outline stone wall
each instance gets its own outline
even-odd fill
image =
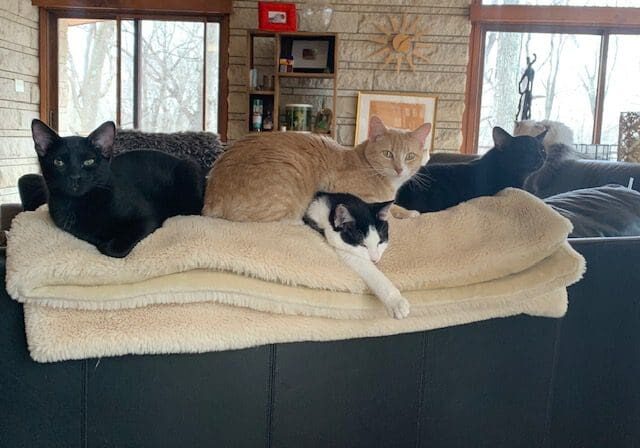
[[[346,145],[352,145],[354,140],[357,91],[364,90],[390,92],[418,92],[435,95],[439,97],[434,148],[438,150],[458,151],[462,142],[461,126],[463,112],[470,27],[468,12],[469,0],[347,0],[332,1],[334,12],[330,31],[338,33],[340,39],[337,112],[329,101],[328,104],[337,114],[337,140]],[[235,1],[231,22],[229,54],[229,140],[237,139],[247,132],[249,106],[246,88],[248,74],[247,61],[247,30],[257,28],[257,1]],[[384,36],[375,25],[387,26],[389,16],[402,18],[403,14],[419,18],[420,29],[426,33],[420,40],[431,45],[422,52],[428,56],[428,62],[416,61],[416,69],[413,73],[405,63],[400,74],[396,75],[395,65],[384,66],[383,57],[368,57],[378,46],[367,39]],[[320,105],[323,96],[331,95],[331,82],[326,80],[302,80],[286,79],[281,84],[283,95],[281,104],[288,102],[304,102]],[[304,2],[298,2],[299,9]]]
[[[14,202],[18,200],[16,185],[18,178],[25,173],[39,171],[30,134],[30,121],[39,116],[38,59],[38,12],[36,7],[32,6],[30,0],[1,0],[0,5],[0,203]]]

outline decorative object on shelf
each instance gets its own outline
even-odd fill
[[[620,114],[619,127],[618,160],[626,162],[640,163],[640,112],[623,112]],[[640,178],[634,181],[640,182]]]
[[[259,29],[265,31],[286,32],[297,31],[297,24],[296,7],[295,3],[266,2],[258,1],[259,17]]]
[[[264,132],[273,130],[273,119],[272,114],[270,110],[268,110],[265,115],[262,126]]]
[[[293,72],[328,72],[328,64],[329,42],[326,40],[308,40],[293,40],[292,44]]]
[[[370,117],[374,115],[379,117],[387,127],[405,130],[411,130],[415,129],[424,123],[428,123],[432,125],[430,138],[425,141],[425,149],[431,152],[435,131],[437,97],[418,93],[393,93],[371,92],[359,92],[357,106],[355,144],[359,144],[368,138],[368,125]]]
[[[327,31],[330,27],[333,16],[333,9],[330,5],[329,0],[307,0],[299,11],[299,26],[301,30],[318,32]]]
[[[374,25],[384,36],[376,37],[368,40],[382,46],[367,56],[369,57],[384,56],[384,66],[385,66],[395,61],[396,67],[396,73],[400,72],[403,62],[406,62],[413,72],[415,69],[414,59],[419,59],[428,62],[428,58],[419,51],[431,45],[419,41],[421,37],[425,34],[423,31],[417,31],[419,17],[415,17],[412,21],[406,14],[401,18],[388,16],[389,26]]]
[[[312,123],[312,105],[308,104],[287,104],[285,107],[285,121],[288,131],[310,132]]]
[[[282,73],[293,72],[293,66],[294,60],[291,58],[280,58],[279,61],[279,72]]]
[[[257,69],[253,68],[250,71],[250,88],[251,90],[255,90],[257,88],[258,84],[258,73]]]
[[[322,108],[316,115],[313,128],[313,132],[323,134],[331,134],[331,127],[333,116],[333,112],[325,106],[325,99],[323,99]]]
[[[294,120],[298,114],[291,111],[288,119],[286,115],[285,104],[303,102],[301,98],[295,99],[290,95],[298,96],[298,89],[304,89],[317,84],[317,79],[322,79],[321,83],[328,105],[333,109],[337,103],[337,93],[339,36],[335,33],[293,32],[268,32],[257,30],[249,30],[247,34],[247,71],[254,68],[258,69],[257,88],[252,89],[249,81],[246,86],[248,91],[247,99],[248,113],[244,114],[245,132],[256,132],[258,117],[254,126],[253,99],[261,99],[263,107],[260,125],[261,131],[269,131],[268,115],[270,111],[272,123],[272,131],[278,131],[283,125],[290,131],[300,130],[311,133],[317,126],[317,131],[336,136],[336,119],[334,111],[326,110],[322,116],[316,117],[322,98],[313,106],[305,105],[309,110],[302,113],[301,118]],[[298,60],[294,61],[292,54],[294,41],[305,41],[299,58],[302,62],[302,51],[307,45],[307,57],[311,58],[311,62],[322,57],[322,61],[315,66],[321,68],[304,68],[297,70]],[[326,57],[314,46],[317,41],[322,41],[321,46],[327,46]],[[263,77],[265,73],[271,76],[272,81]],[[326,122],[329,128],[323,128]]]
[[[528,55],[526,58],[527,66],[518,84],[518,91],[520,97],[515,119],[516,121],[529,120],[531,117],[532,89],[535,72],[532,66],[537,61],[537,56],[534,52],[532,61]]]

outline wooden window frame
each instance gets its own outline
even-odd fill
[[[58,40],[57,23],[59,18],[85,18],[117,21],[118,31],[122,20],[157,20],[202,22],[205,26],[205,40],[204,51],[206,56],[206,23],[219,23],[220,27],[219,57],[218,102],[218,127],[217,132],[223,142],[227,141],[228,111],[228,75],[229,15],[224,8],[220,8],[220,12],[211,13],[211,7],[189,7],[193,4],[207,3],[198,1],[188,0],[157,2],[144,0],[137,0],[126,2],[118,0],[111,2],[111,6],[107,8],[92,5],[106,2],[86,0],[73,2],[72,0],[33,0],[34,5],[39,5],[39,60],[40,72],[39,76],[40,92],[40,118],[54,129],[58,129]],[[203,122],[202,131],[206,130],[206,57],[203,77]],[[136,99],[140,83],[136,81],[134,92],[134,123],[139,123],[139,103]],[[121,85],[118,78],[116,116],[115,120],[119,126],[121,120],[120,99]],[[76,7],[60,7],[56,5],[68,3],[85,5]],[[118,70],[117,77],[120,78],[120,51],[118,51]],[[122,3],[129,4],[130,8],[117,8]],[[169,12],[158,9],[158,3],[167,8]],[[133,64],[139,64],[139,50],[135,59]],[[118,50],[120,50],[120,32],[117,36]],[[149,3],[149,10],[141,8]],[[57,6],[40,6],[40,4],[53,5]],[[178,14],[178,6],[182,8]],[[221,2],[224,6],[228,2]]]
[[[492,31],[537,32],[583,34],[598,35],[602,37],[599,58],[599,67],[592,143],[600,143],[602,123],[609,34],[640,34],[640,8],[612,7],[542,6],[510,5],[483,5],[480,0],[473,0],[470,9],[471,30],[469,44],[469,60],[463,121],[463,140],[461,152],[472,154],[477,152],[481,105],[482,86],[484,67],[484,53],[486,33]]]

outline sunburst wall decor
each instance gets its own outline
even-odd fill
[[[369,40],[383,46],[367,56],[369,57],[384,56],[384,66],[385,66],[395,61],[396,69],[396,73],[399,73],[404,61],[415,72],[415,66],[414,59],[419,59],[428,63],[428,58],[419,51],[430,45],[419,41],[425,33],[421,31],[417,31],[419,17],[415,17],[412,21],[406,14],[401,18],[388,16],[388,26],[382,26],[378,24],[373,24],[384,36],[377,37]]]

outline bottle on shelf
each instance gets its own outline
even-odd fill
[[[267,110],[262,125],[262,129],[265,131],[272,131],[273,129],[273,121],[272,114],[270,110]]]
[[[262,118],[263,108],[263,103],[262,99],[257,98],[253,100],[252,109],[252,131],[259,132],[263,130],[263,122]]]

